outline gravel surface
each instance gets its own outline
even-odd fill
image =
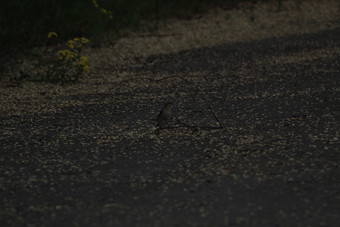
[[[248,39],[219,41],[215,45],[201,40],[200,45],[183,48],[174,41],[173,51],[163,48],[140,54],[144,46],[132,53],[128,51],[115,56],[97,57],[111,52],[108,47],[102,54],[100,49],[89,50],[95,63],[94,72],[78,84],[63,86],[25,82],[18,87],[3,83],[0,89],[2,108],[0,115],[0,222],[3,226],[252,226],[340,226],[340,220],[340,35],[340,17],[323,18],[322,23],[311,19],[309,31],[302,33],[291,31],[279,36],[265,32]],[[164,129],[155,128],[156,118],[163,105],[169,101],[173,103],[173,117]],[[283,12],[289,15],[291,8],[284,4]],[[240,15],[246,9],[226,13]],[[259,10],[268,9],[269,5],[258,5]],[[302,5],[301,16],[309,6]],[[322,8],[317,1],[312,1],[315,7]],[[274,17],[281,13],[268,11]],[[255,18],[254,25],[260,27]],[[157,45],[165,41],[160,38]],[[329,7],[336,2],[329,1]],[[147,38],[151,44],[154,38]]]

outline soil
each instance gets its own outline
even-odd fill
[[[0,222],[2,226],[339,226],[340,219],[340,19],[337,1],[303,1],[298,7],[291,1],[284,1],[279,12],[272,3],[260,3],[249,8],[245,6],[232,10],[215,9],[192,20],[168,20],[157,30],[151,33],[131,33],[114,45],[86,50],[92,64],[92,71],[80,83],[61,86],[53,84],[25,82],[14,84],[10,81],[1,81],[0,92]],[[173,116],[162,129],[157,128],[155,119],[165,102],[173,102]]]

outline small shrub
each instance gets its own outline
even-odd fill
[[[26,75],[29,75],[29,80],[32,81],[49,82],[62,84],[78,82],[81,76],[85,73],[90,73],[90,67],[89,62],[86,56],[82,56],[81,53],[83,46],[87,44],[89,40],[83,37],[81,38],[75,38],[67,41],[66,48],[57,51],[54,49],[46,50],[44,53],[44,59],[35,65],[29,72],[25,72]],[[58,35],[54,32],[50,32],[48,35],[48,39],[58,39]]]

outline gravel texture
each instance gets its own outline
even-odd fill
[[[132,34],[113,46],[86,50],[93,62],[93,72],[78,84],[64,86],[24,82],[18,85],[3,81],[0,87],[0,196],[0,223],[4,226],[308,226],[340,226],[340,220],[340,25],[336,1],[306,1],[298,8],[290,1],[285,1],[280,12],[276,12],[274,5],[260,4],[250,10],[245,7],[231,11],[217,10],[190,21],[171,21],[150,35]],[[157,129],[155,119],[165,102],[173,102],[173,117],[164,129]],[[253,14],[254,22],[248,18]],[[228,25],[233,34],[227,32]]]

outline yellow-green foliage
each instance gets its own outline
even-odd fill
[[[81,38],[75,38],[67,41],[64,49],[59,50],[55,52],[53,51],[48,54],[47,60],[37,66],[37,70],[31,75],[31,79],[37,81],[43,81],[63,84],[71,82],[77,82],[82,74],[90,72],[90,65],[87,57],[81,55],[81,49],[90,41],[82,36]],[[57,33],[53,32],[50,32],[47,37],[50,39],[57,39],[58,37]]]
[[[80,55],[81,49],[83,46],[89,42],[89,40],[83,37],[81,38],[75,38],[72,40],[68,40],[67,45],[66,43],[67,49],[61,50],[58,51],[58,57],[59,61],[63,61],[68,66],[70,62],[74,67],[77,67],[80,72],[85,72],[89,73],[90,71],[89,63],[87,57],[83,56]]]
[[[51,30],[55,31],[65,39],[81,35],[91,38],[91,43],[97,43],[101,42],[103,38],[107,38],[111,41],[120,36],[120,31],[125,31],[130,28],[135,29],[142,23],[149,22],[153,23],[166,18],[173,17],[189,18],[195,13],[200,13],[210,9],[215,5],[226,5],[225,7],[237,6],[238,2],[254,0],[170,0],[163,1],[161,0],[71,0],[73,1],[61,0],[56,1],[46,0],[33,1],[25,0],[10,0],[1,2],[0,13],[0,64],[1,62],[1,57],[6,58],[9,53],[20,53],[22,49],[37,46],[44,46],[50,42],[44,37]],[[265,0],[268,1],[279,1],[277,0]]]
[[[108,16],[109,19],[113,19],[112,13],[111,11],[100,7],[96,0],[92,0],[93,5],[98,9],[104,14]]]

